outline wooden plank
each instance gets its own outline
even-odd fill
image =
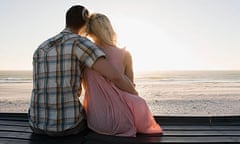
[[[174,136],[178,137],[183,136],[187,136],[191,137],[196,136],[207,136],[205,137],[214,136],[240,136],[240,131],[164,131],[163,136]],[[26,133],[32,133],[30,129],[28,129],[23,131],[15,130],[0,130],[0,137],[6,137],[6,134],[9,134],[11,138],[12,137],[15,137],[17,135],[19,138],[19,134]],[[159,136],[160,138],[160,135],[146,135],[140,134],[139,137],[154,137]],[[30,135],[26,134],[25,135],[21,135],[21,139],[22,138],[28,139]]]
[[[211,123],[212,125],[216,125],[224,123],[224,125],[234,125],[232,124],[240,126],[240,116],[227,116],[225,117],[212,117],[211,119]]]
[[[32,133],[19,132],[15,131],[0,131],[0,138],[7,138],[11,139],[9,138],[17,139],[21,139],[30,140],[31,138]]]
[[[79,140],[71,139],[47,139],[37,140],[33,140],[17,139],[0,139],[0,144],[85,144],[85,140],[81,139],[83,140],[79,139],[81,140],[77,139]]]
[[[164,136],[190,136],[188,137],[197,136],[207,136],[205,137],[212,136],[240,136],[240,131],[164,131],[163,137]],[[15,130],[0,130],[0,137],[6,136],[4,135],[7,133],[8,133],[14,136],[14,135],[18,135],[16,134],[24,132],[27,133],[32,133],[30,129],[28,129],[23,131]],[[152,137],[157,135],[144,135],[144,137]],[[140,136],[142,135],[137,135]]]
[[[10,113],[12,114],[8,113],[0,113],[0,120],[5,120],[20,121],[28,121],[28,117],[26,113]]]
[[[31,141],[31,143],[36,143],[40,141],[41,142],[42,140],[45,144],[62,143],[78,143],[78,144],[83,142],[84,141],[85,141],[84,135],[79,134],[79,135],[74,136],[62,137],[52,137],[41,135],[36,135],[31,133],[19,132],[1,132],[0,130],[0,140],[2,140],[4,139],[8,141],[14,140],[27,141]]]
[[[164,125],[196,125],[196,122],[199,125],[223,125],[221,124],[228,125],[239,125],[240,127],[240,116],[228,116],[210,117],[200,117],[178,116],[155,116],[156,121],[161,124]]]
[[[102,142],[103,141],[94,140],[80,141],[66,140],[62,141],[58,140],[45,141],[33,141],[14,139],[0,139],[0,143],[3,144],[155,144],[159,143],[164,144],[174,144],[172,143],[179,144],[210,144],[212,143],[217,144],[215,143],[222,144],[234,144],[239,143],[239,140],[236,140],[231,138],[225,137],[221,137],[217,139],[213,139],[211,138],[206,141],[206,138],[202,137],[193,138],[191,139],[182,137],[180,138],[176,138],[172,137],[168,138],[166,137],[164,137],[160,139],[158,138],[140,139],[139,139],[132,141],[127,141],[123,142],[122,140],[120,141],[110,141],[106,140]]]
[[[27,140],[12,139],[9,139],[1,138],[0,140],[0,144],[41,144],[39,143],[32,143],[31,141]]]
[[[197,117],[199,116],[194,117],[190,116],[154,116],[156,120],[156,121],[160,121],[163,124],[180,123],[186,124],[186,123],[190,124],[193,123],[207,124],[222,123],[227,124],[225,123],[230,123],[237,122],[239,125],[240,123],[240,116],[219,116],[215,117],[213,116],[207,117],[209,116],[201,117]],[[11,120],[15,120],[20,121],[20,120],[27,121],[27,114],[25,113],[0,113],[0,120],[3,119]]]
[[[191,130],[200,131],[240,131],[240,127],[238,126],[163,126],[165,125],[161,126],[162,127],[164,131],[193,131]],[[0,125],[1,130],[3,128],[8,129],[6,128],[15,129],[23,129],[27,128],[30,129],[28,125],[29,124],[24,123],[18,124],[20,123],[16,124],[15,123],[11,124],[11,122],[6,123],[6,122],[1,124]],[[0,122],[1,123],[1,120]]]
[[[240,138],[238,136],[236,137],[162,137],[161,140],[162,143],[183,143],[190,144],[188,143],[194,144],[198,144],[202,143],[207,144],[212,143],[216,143],[220,144],[218,143],[225,144],[230,143],[235,144],[240,142]]]
[[[10,131],[25,132],[32,132],[32,131],[30,127],[27,127],[23,126],[25,127],[19,126],[11,126],[7,125],[9,126],[4,125],[0,125],[0,131]]]
[[[191,126],[180,126],[162,125],[161,128],[162,126],[163,130],[168,131],[190,131],[188,130],[192,131],[190,130],[203,131],[207,130],[210,131],[228,131],[231,130],[229,131],[233,130],[231,131],[237,130],[235,131],[240,131],[240,126],[197,126],[199,125]]]
[[[99,141],[107,143],[115,142],[118,143],[233,143],[240,142],[240,137],[238,136],[217,136],[219,137],[213,136],[207,136],[209,137],[201,136],[191,137],[187,136],[183,136],[179,137],[175,136],[171,136],[153,137],[139,137],[133,138],[119,137],[100,135],[95,133],[91,133],[86,136],[86,139],[91,140]]]
[[[164,131],[163,136],[190,136],[188,137],[195,136],[207,136],[205,137],[214,136],[240,136],[240,131]]]
[[[24,121],[26,122],[22,121],[12,121],[4,120],[0,120],[0,125],[4,125],[15,126],[24,126],[28,127],[29,126],[28,122]]]
[[[192,130],[199,131],[240,131],[240,127],[238,126],[160,126],[162,127],[164,131],[194,131]],[[15,124],[3,123],[5,124],[0,125],[0,129],[5,130],[9,129],[10,130],[17,130],[28,129],[30,130],[29,126],[27,125],[29,124],[18,125],[20,124]]]
[[[222,123],[229,125],[234,125],[232,124],[239,125],[240,125],[240,116],[229,116],[211,117],[199,117],[181,116],[155,116],[156,121],[163,125],[190,125],[198,123],[200,125],[218,125]],[[6,113],[0,113],[0,120],[23,121],[28,121],[26,113],[10,113],[12,114]]]

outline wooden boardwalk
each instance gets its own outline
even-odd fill
[[[212,117],[189,117],[167,116],[155,116],[156,120],[160,123],[164,131],[164,135],[143,135],[139,134],[136,138],[118,137],[102,135],[97,134],[89,130],[84,133],[73,136],[63,137],[57,138],[45,136],[36,135],[32,134],[31,130],[28,125],[27,114],[19,113],[0,113],[0,144],[134,144],[165,143],[172,144],[176,143],[178,144],[182,143],[186,144],[195,143],[199,144],[216,143],[220,143],[224,144],[229,143],[240,143],[240,116]]]

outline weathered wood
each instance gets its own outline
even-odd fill
[[[19,113],[0,113],[0,144],[62,144],[66,143],[69,144],[114,144],[112,143],[121,144],[129,144],[127,143],[135,144],[162,143],[167,143],[171,144],[178,143],[189,143],[187,144],[196,143],[200,143],[204,144],[211,143],[240,143],[240,116],[202,117],[191,117],[169,116],[156,116],[155,118],[161,125],[164,131],[163,135],[155,134],[151,135],[147,134],[138,134],[136,138],[124,137],[120,137],[101,135],[93,132],[89,130],[84,133],[73,136],[63,137],[58,138],[39,135],[32,134],[32,132],[28,125],[27,114]]]
[[[205,130],[212,131],[229,131],[233,130],[240,131],[240,127],[238,126],[223,126],[225,125],[219,126],[196,126],[198,125],[194,126],[177,126],[179,125],[174,126],[168,125],[169,126],[162,125],[162,127],[166,132],[166,130],[169,131],[169,130],[176,131],[192,131],[190,130],[201,131]]]

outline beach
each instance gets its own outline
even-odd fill
[[[220,79],[215,77],[214,79],[205,78],[201,75],[200,79],[193,76],[193,73],[191,76],[187,75],[188,79],[182,74],[176,74],[179,76],[177,78],[175,74],[167,74],[156,73],[158,74],[139,75],[135,77],[136,88],[139,92],[139,96],[143,97],[146,101],[150,109],[154,115],[165,115],[198,116],[211,116],[240,115],[240,80],[230,77],[224,79]],[[30,82],[0,82],[0,112],[22,112],[26,113],[28,110],[32,87],[32,83]],[[80,99],[83,100],[83,94]],[[234,73],[234,76],[239,76]]]
[[[154,115],[174,115],[195,116],[213,116],[236,115],[240,115],[240,83],[236,84],[230,83],[200,83],[196,84],[188,83],[180,84],[182,83],[164,83],[160,84],[144,85],[139,84],[137,88],[139,90],[140,94],[147,102],[150,108]]]
[[[31,93],[32,87],[32,83],[3,83],[5,84],[0,83],[0,112],[22,112],[26,113],[28,110]]]

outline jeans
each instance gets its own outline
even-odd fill
[[[46,131],[36,128],[35,128],[31,126],[29,127],[32,129],[33,133],[43,135],[53,136],[57,137],[58,136],[62,136],[75,135],[80,133],[81,132],[85,131],[87,128],[87,122],[85,116],[82,121],[76,126],[73,128],[60,132]]]

